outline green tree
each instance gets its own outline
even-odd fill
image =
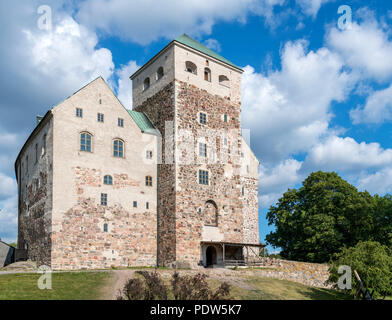
[[[355,247],[345,248],[339,253],[335,254],[331,262],[329,282],[330,281],[336,284],[341,274],[337,273],[339,266],[344,265],[350,266],[352,271],[352,289],[347,291],[352,294],[355,295],[360,287],[360,285],[354,275],[354,270],[356,270],[364,284],[370,292],[374,290],[374,297],[378,298],[392,295],[392,251],[386,246],[374,241],[368,241],[364,242],[359,242]]]
[[[300,189],[289,189],[278,201],[277,205],[271,206],[267,216],[269,225],[275,225],[276,230],[267,235],[266,239],[272,246],[282,248],[280,255],[287,259],[314,262],[328,262],[332,254],[339,252],[344,245],[353,246],[361,240],[368,240],[369,235],[374,234],[374,222],[373,215],[375,200],[368,192],[361,192],[340,177],[334,172],[323,172],[319,171],[309,175]]]
[[[382,197],[377,195],[374,197],[375,201],[374,218],[374,224],[373,239],[381,243],[382,244],[387,245],[392,247],[392,195],[388,194]]]

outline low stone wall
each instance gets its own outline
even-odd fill
[[[333,285],[325,283],[329,277],[329,264],[321,264],[301,262],[284,260],[278,259],[266,258],[262,258],[262,264],[267,270],[260,270],[263,276],[273,278],[278,278],[278,279],[295,281],[309,286],[324,288],[331,288]]]

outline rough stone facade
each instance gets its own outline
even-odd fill
[[[168,265],[187,266],[221,264],[224,259],[241,259],[250,253],[242,246],[226,246],[225,257],[220,243],[236,243],[259,244],[258,210],[258,161],[243,138],[241,131],[241,78],[242,70],[177,42],[173,42],[131,77],[133,81],[133,111],[126,111],[102,78],[98,78],[49,111],[22,148],[15,165],[19,189],[19,247],[28,249],[28,258],[56,269],[107,268],[114,266]],[[114,142],[120,140],[123,144],[123,157],[116,157]],[[91,142],[91,150],[82,150],[82,136],[87,134]],[[37,147],[40,151],[43,137],[46,145],[45,153],[35,161]],[[185,67],[190,61],[196,65],[200,72],[191,73]],[[199,169],[208,177],[208,181],[200,182]],[[104,176],[111,176],[112,184],[104,183]],[[201,112],[206,119],[205,123],[200,122]],[[146,124],[151,126],[152,132],[146,130]]]
[[[147,76],[152,80],[159,56],[149,65],[144,66],[138,73],[133,76],[133,98],[134,110],[145,112],[162,134],[162,163],[159,167],[158,210],[159,264],[167,265],[193,266],[206,263],[206,245],[202,245],[202,241],[214,241],[259,244],[258,211],[258,180],[257,175],[258,161],[244,141],[241,134],[241,77],[240,72],[180,45],[174,44],[174,58],[170,53],[170,59],[174,59],[174,69],[170,67],[164,79],[165,87],[160,80],[152,83],[149,88],[143,91],[140,85]],[[227,247],[225,256],[240,258],[246,253],[234,247]],[[184,70],[186,61],[193,61],[198,68],[199,74],[192,74]],[[208,171],[209,179],[208,185],[199,184],[199,170]],[[218,83],[218,74],[227,75],[230,79],[230,86],[224,86]],[[204,81],[202,70],[207,65],[212,72],[211,81]],[[216,264],[222,262],[222,248],[218,245],[210,245],[216,248]],[[199,142],[206,145],[206,157],[199,155]],[[206,114],[206,124],[201,124],[199,120],[200,112]],[[166,49],[161,55],[166,55],[173,50]]]

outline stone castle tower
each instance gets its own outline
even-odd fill
[[[183,35],[174,40],[131,76],[133,84],[133,110],[145,113],[162,135],[162,163],[158,165],[157,215],[158,225],[158,265],[193,265],[198,264],[219,264],[226,260],[238,260],[249,254],[258,255],[258,250],[252,250],[259,245],[258,210],[258,161],[244,140],[241,134],[241,76],[243,71],[232,63],[186,35]]]
[[[51,109],[41,118],[21,149],[15,163],[15,172],[18,183],[18,248],[26,250],[27,258],[54,269],[84,269],[157,265],[194,267],[237,263],[258,255],[259,244],[258,211],[258,161],[241,135],[241,69],[184,34],[170,43],[131,77],[133,82],[133,110],[126,109],[100,76]]]

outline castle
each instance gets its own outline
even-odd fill
[[[223,265],[257,256],[260,248],[258,218],[258,161],[241,135],[241,76],[243,71],[232,63],[186,35],[182,35],[171,42],[131,76],[133,100],[133,110],[126,109],[101,77],[96,79],[50,110],[37,120],[37,125],[23,146],[15,162],[15,169],[18,185],[18,248],[27,250],[28,258],[55,270],[139,266],[168,266],[187,267]]]

